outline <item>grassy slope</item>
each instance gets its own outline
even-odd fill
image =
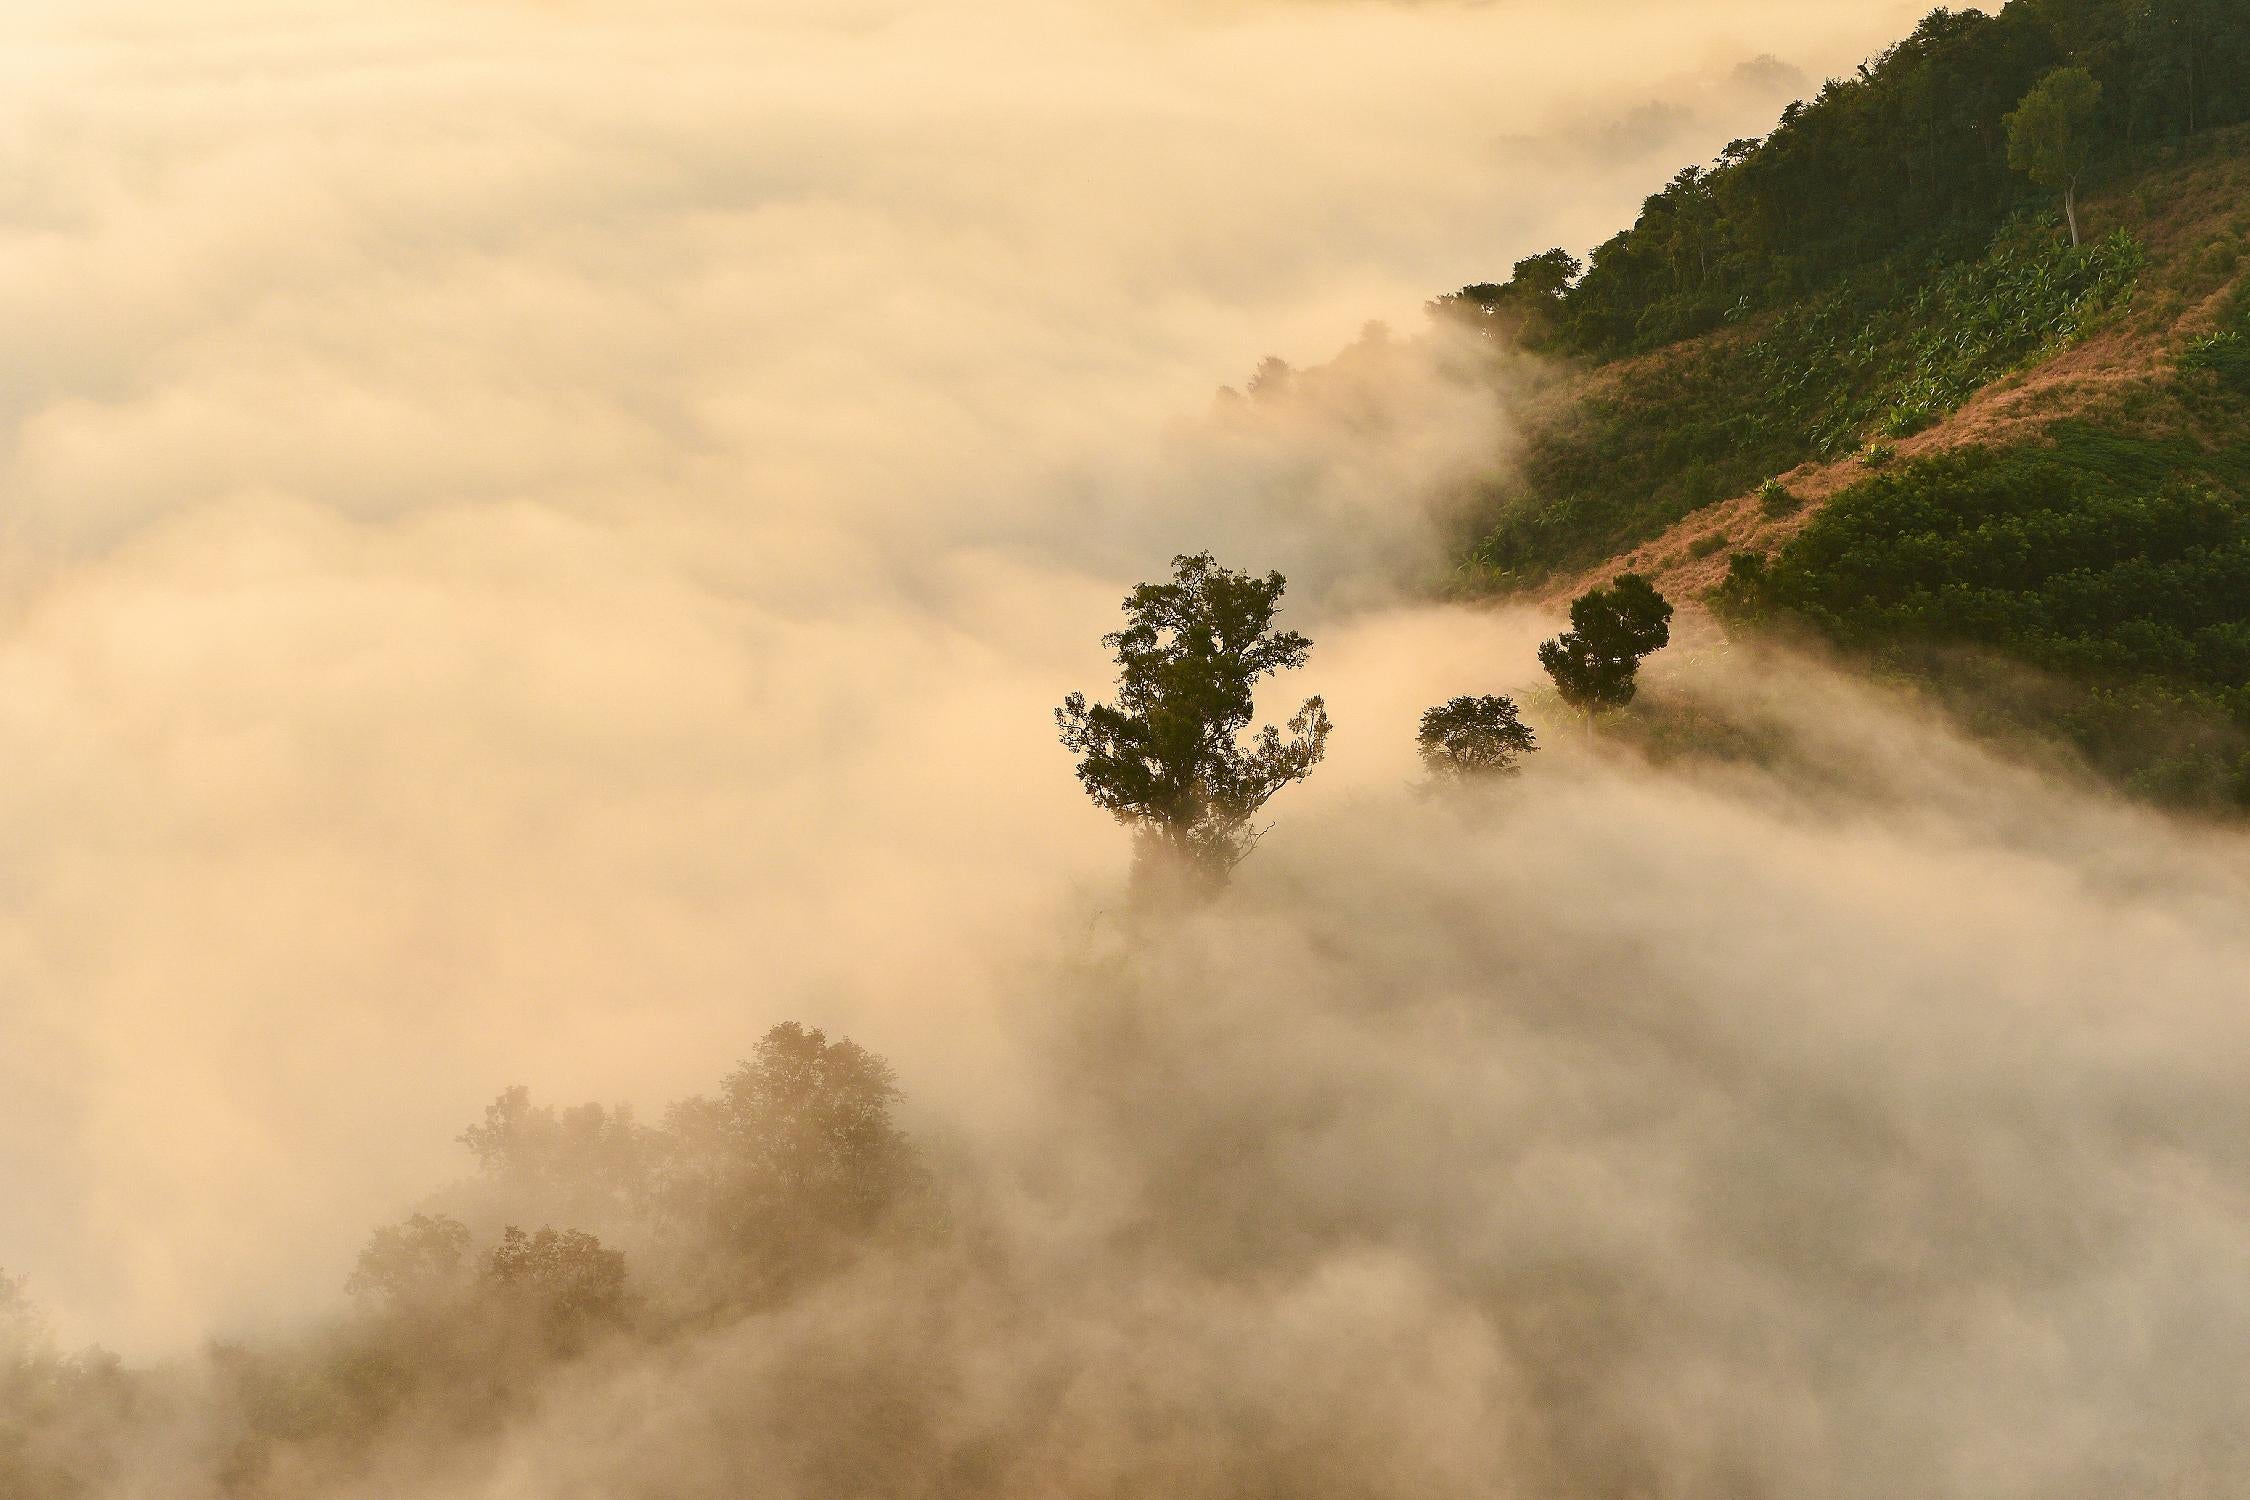
[[[2201,140],[2189,156],[2098,195],[2082,210],[2091,236],[2127,231],[2145,259],[2127,306],[2089,308],[2088,323],[2042,339],[2042,329],[1976,331],[1957,327],[1968,310],[2014,295],[2034,313],[2053,313],[2067,304],[2008,287],[2002,271],[1917,307],[1929,284],[1837,298],[1824,323],[1802,310],[1568,375],[1526,415],[1532,434],[1528,463],[1488,495],[1488,533],[1463,570],[1467,590],[1565,599],[1626,566],[1651,574],[1672,596],[1693,599],[1723,578],[1729,550],[1771,550],[1803,527],[1822,504],[1869,473],[1857,456],[1862,441],[1889,444],[1901,462],[1968,444],[2022,440],[2055,420],[2163,381],[2184,344],[2212,328],[2243,268],[2241,247],[2250,229],[2250,130]],[[1776,476],[1803,506],[1778,513],[1755,493],[1763,479]],[[1802,409],[1776,412],[1784,386]]]

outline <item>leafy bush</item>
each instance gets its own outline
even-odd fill
[[[2250,446],[2204,451],[2187,441],[2136,438],[2068,424],[2053,431],[2053,444],[1964,451],[1916,461],[1865,480],[1840,495],[1770,562],[1737,553],[1713,602],[1733,617],[1792,616],[1837,642],[1919,672],[1937,671],[1937,648],[1987,648],[2079,686],[2073,694],[2024,700],[2023,714],[2068,737],[2097,764],[2149,794],[2196,802],[2234,795],[2250,710]],[[2155,704],[2175,727],[2149,734]]]
[[[1767,559],[1764,554],[1738,550],[1730,555],[1728,575],[1711,597],[1714,607],[1729,618],[1747,619],[1761,612],[1766,599],[1767,589]]]

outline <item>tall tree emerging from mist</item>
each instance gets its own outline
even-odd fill
[[[2072,244],[2080,244],[2076,207],[2077,186],[2093,149],[2097,111],[2103,87],[2085,67],[2056,69],[2035,85],[2006,119],[2009,165],[2042,187],[2061,191]]]
[[[1645,657],[1669,644],[1673,606],[1640,574],[1620,574],[1609,586],[1592,589],[1571,602],[1571,629],[1539,646],[1538,657],[1563,699],[1586,716],[1589,727],[1595,711],[1624,707],[1636,695],[1638,666]]]
[[[1308,698],[1288,722],[1288,735],[1269,723],[1244,742],[1260,680],[1304,665],[1312,644],[1300,633],[1272,628],[1286,580],[1276,571],[1259,578],[1221,567],[1209,552],[1175,558],[1171,581],[1138,585],[1123,603],[1127,626],[1103,638],[1119,664],[1116,703],[1091,703],[1076,692],[1055,712],[1063,745],[1081,756],[1076,772],[1094,802],[1137,832],[1140,879],[1168,870],[1211,884],[1222,883],[1264,832],[1252,825],[1258,810],[1283,787],[1306,777],[1323,756],[1332,724],[1320,696]]]
[[[1459,696],[1424,713],[1416,741],[1423,764],[1435,779],[1456,780],[1512,775],[1519,770],[1521,757],[1537,749],[1534,732],[1520,721],[1517,705],[1507,696]]]

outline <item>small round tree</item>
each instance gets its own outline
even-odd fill
[[[1673,607],[1642,575],[1628,573],[1573,600],[1570,611],[1572,629],[1540,645],[1538,656],[1564,701],[1585,715],[1589,728],[1595,711],[1618,708],[1630,703],[1637,691],[1637,672],[1642,659],[1669,644]]]
[[[1507,696],[1460,696],[1425,712],[1416,740],[1422,762],[1434,778],[1458,780],[1513,775],[1520,769],[1521,758],[1537,749],[1534,732],[1519,720],[1517,704]]]

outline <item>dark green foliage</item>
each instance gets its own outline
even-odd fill
[[[1506,284],[1480,283],[1427,303],[1427,311],[1438,321],[1458,323],[1487,336],[1535,346],[1554,341],[1568,289],[1583,272],[1583,263],[1562,249],[1553,249],[1517,262]]]
[[[1729,573],[1717,592],[1720,599],[1736,601],[1736,612],[1739,618],[1754,612],[1763,595],[1767,572],[1765,555],[1753,552],[1737,551],[1729,556]]]
[[[1659,347],[1764,309],[1788,305],[1858,273],[1913,274],[1933,260],[1962,259],[2041,187],[2011,172],[2009,116],[2019,116],[2024,162],[2060,190],[2052,169],[2095,170],[2214,128],[2250,120],[2250,9],[2233,0],[2017,0],[1994,13],[1936,9],[1903,41],[1787,111],[1769,138],[1732,143],[1709,167],[1689,167],[1647,200],[1635,225],[1594,250],[1589,266],[1557,296],[1546,256],[1524,262],[1510,283],[1482,289],[1486,308],[1554,303],[1528,330],[1536,343],[1603,357]]]
[[[1765,600],[1811,619],[1840,640],[1860,641],[1908,636],[1992,639],[2047,667],[2152,671],[2223,688],[2250,682],[2244,602],[2250,600],[2250,510],[2235,489],[2162,477],[2169,465],[2148,447],[2068,432],[2058,448],[1965,451],[1929,459],[1855,487],[1824,510],[1766,572]],[[2219,472],[2238,471],[2241,455],[2213,462]]]
[[[1986,383],[2083,333],[2122,303],[2140,267],[2139,246],[2098,226],[2082,255],[2054,234],[2056,199],[2009,165],[2009,116],[2020,117],[2021,159],[2081,167],[2089,181],[2138,166],[2188,138],[2250,119],[2250,7],[2233,0],[2017,0],[1995,13],[1937,9],[1907,39],[1787,112],[1766,140],[1733,142],[1712,165],[1682,170],[1573,278],[1560,251],[1520,263],[1512,279],[1441,300],[1440,309],[1472,308],[1482,327],[1528,346],[1608,360],[1717,335],[1596,387],[1582,403],[1536,426],[1512,480],[1489,495],[1490,530],[1468,553],[1471,573],[1486,584],[1524,585],[1645,541],[1693,510],[1811,459],[1844,457],[1871,439],[1901,439],[1935,424]],[[2243,380],[2243,344],[2221,337],[2193,356],[2228,381]]]
[[[2212,373],[2224,387],[2250,395],[2250,334],[2223,330],[2194,341],[2183,355],[2181,365],[2184,370]]]
[[[1635,697],[1640,660],[1669,643],[1672,606],[1640,574],[1621,574],[1609,587],[1592,589],[1572,602],[1570,630],[1540,645],[1539,658],[1565,702],[1589,715],[1597,710],[1622,707]]]
[[[1583,273],[1584,267],[1578,258],[1558,248],[1522,260],[1515,265],[1509,286],[1523,295],[1536,299],[1559,300]]]
[[[1303,665],[1311,647],[1304,635],[1271,627],[1286,582],[1278,572],[1259,578],[1226,569],[1206,553],[1175,558],[1171,582],[1138,585],[1124,602],[1126,628],[1102,638],[1118,660],[1117,703],[1091,705],[1083,694],[1072,694],[1055,713],[1063,744],[1081,757],[1076,772],[1094,802],[1142,835],[1141,851],[1212,880],[1222,880],[1257,842],[1252,817],[1280,788],[1304,778],[1323,756],[1331,725],[1320,697],[1309,698],[1289,722],[1289,736],[1267,724],[1244,745],[1241,737],[1253,718],[1255,686],[1265,678]]]
[[[1803,457],[1832,457],[1850,448],[1879,423],[1901,437],[1950,412],[1998,375],[2087,333],[2128,298],[2145,260],[2140,245],[2122,231],[2080,251],[2057,243],[2020,221],[1996,238],[1981,257],[1950,264],[1888,292],[1848,286],[1796,314],[1784,315],[1753,349],[1758,394],[1778,404],[1803,437]]]
[[[1478,586],[1521,586],[1639,545],[1706,504],[1806,462],[1847,458],[1913,488],[1894,444],[1939,422],[1992,381],[2033,364],[2119,315],[2141,284],[2146,258],[2139,240],[2114,228],[2078,248],[2056,234],[2056,199],[2082,172],[2089,181],[2171,158],[2177,141],[2250,118],[2250,6],[2207,0],[2015,0],[1998,16],[1937,12],[1903,45],[1789,114],[1768,141],[1733,143],[1711,169],[1684,171],[1557,293],[1530,268],[1480,295],[1489,309],[1542,308],[1495,333],[1604,360],[1708,335],[1589,375],[1582,393],[1530,418],[1526,450],[1488,500],[1495,518],[1464,569]],[[1929,597],[1837,604],[1829,575],[1803,599],[1789,592],[1807,552],[1733,558],[1720,600],[1741,616],[1829,606],[1815,627],[1937,685],[1973,723],[2064,734],[2094,765],[2154,796],[2211,804],[2245,788],[2243,687],[2215,666],[2232,658],[2250,594],[2197,594],[2184,559],[2159,552],[2035,590],[1977,580],[1976,569],[2063,535],[2090,545],[2137,506],[2184,526],[2243,495],[2239,456],[2250,416],[2250,284],[2241,283],[2219,326],[2180,353],[2177,379],[2150,378],[2106,394],[2095,414],[2113,432],[2065,431],[2061,447],[2079,473],[2018,474],[2018,496],[2039,511],[1954,538],[1968,573],[1931,583]],[[2238,276],[2240,226],[2184,251],[2145,191],[2138,200],[2168,258],[2151,307],[2158,322]],[[1565,637],[1545,655],[1559,682],[1590,703],[1608,686],[1591,651]],[[1873,513],[1857,541],[1876,560],[1901,516]],[[1769,479],[1758,508],[1771,519],[1796,509],[1797,499]],[[2193,602],[2207,613],[2185,624],[2166,615]],[[2040,668],[2037,689],[2009,662]],[[1906,533],[1902,557],[1927,543]]]
[[[2243,741],[2225,726],[2250,727],[2250,446],[2205,451],[2185,439],[2159,441],[2065,425],[2049,445],[1970,450],[1915,462],[1863,482],[1836,499],[1770,563],[1738,557],[1717,601],[1738,616],[1795,617],[1834,641],[1926,675],[1940,659],[1932,648],[1974,647],[2000,653],[2081,687],[2072,693],[2013,694],[2029,716],[2061,730],[2098,765],[2153,792],[2204,802],[2233,797]],[[2199,741],[2208,742],[2183,761],[2177,752]]]
[[[1420,723],[1416,744],[1425,767],[1434,777],[1456,779],[1516,774],[1521,757],[1537,750],[1534,732],[1520,721],[1517,704],[1504,695],[1458,697],[1425,712]]]

